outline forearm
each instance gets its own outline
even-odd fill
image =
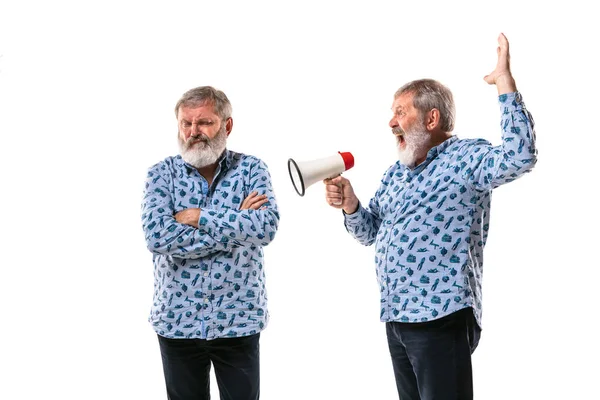
[[[189,224],[181,223],[174,216],[174,206],[169,183],[155,170],[149,170],[143,197],[141,220],[147,247],[153,253],[167,255],[183,258],[195,258],[204,257],[216,252],[223,251],[229,252],[237,246],[226,241],[217,241],[197,229]],[[196,209],[188,209],[177,213],[178,216],[193,216]],[[198,217],[196,213],[196,222]]]
[[[499,96],[501,115],[502,139],[502,160],[498,160],[507,167],[507,171],[512,169],[516,174],[521,174],[531,169],[537,160],[537,151],[535,141],[535,132],[533,118],[526,108],[519,91],[505,94]]]
[[[143,223],[147,247],[152,253],[172,256],[182,258],[196,258],[205,257],[219,251],[230,252],[238,246],[230,242],[226,239],[219,241],[214,239],[210,236],[201,232],[192,226],[178,223],[172,218],[165,216],[155,221],[146,217]]]
[[[239,246],[255,245],[262,246],[266,246],[274,239],[279,223],[279,213],[275,210],[270,209],[258,210],[247,209],[243,210],[227,209],[214,210],[206,208],[202,210],[199,223],[199,230],[219,242],[226,240]]]
[[[360,243],[366,246],[373,244],[376,238],[379,227],[381,222],[380,219],[371,212],[363,207],[359,204],[355,212],[351,214],[344,213],[344,224],[348,232]]]
[[[517,92],[516,84],[514,79],[511,74],[505,74],[498,77],[496,81],[496,85],[498,93],[498,95],[501,95],[510,93]]]
[[[492,147],[489,143],[483,142],[481,146],[477,146],[471,149],[470,158],[477,158],[477,165],[472,172],[472,179],[477,190],[489,190],[514,180],[533,169],[537,161],[537,150],[535,146],[535,133],[533,120],[522,101],[520,93],[513,92],[498,96],[501,115],[502,145]]]

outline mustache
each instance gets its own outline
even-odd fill
[[[392,133],[396,136],[401,136],[405,134],[404,130],[400,127],[399,126],[392,129]]]
[[[210,146],[211,142],[212,142],[210,138],[207,136],[203,134],[199,134],[197,135],[191,136],[186,140],[180,138],[180,142],[184,149],[188,149],[192,147],[194,145],[198,143],[203,143],[204,146]]]
[[[186,143],[189,143],[201,141],[202,142],[207,143],[211,140],[207,136],[203,134],[199,134],[199,135],[190,136]]]

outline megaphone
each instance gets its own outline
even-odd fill
[[[316,182],[321,180],[335,177],[343,172],[348,170],[354,166],[354,156],[349,152],[337,152],[339,153],[329,157],[310,161],[297,162],[290,158],[288,161],[288,168],[291,180],[295,189],[300,196],[304,196],[306,188],[310,186]]]

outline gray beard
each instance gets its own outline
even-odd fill
[[[223,124],[216,136],[212,139],[209,139],[206,135],[202,134],[188,138],[188,141],[184,141],[178,133],[178,141],[181,155],[184,161],[196,168],[202,168],[214,164],[225,150],[227,137],[226,128]]]
[[[398,146],[398,154],[400,162],[410,168],[415,167],[418,159],[421,158],[423,153],[426,153],[431,139],[429,134],[423,126],[404,133],[403,137],[406,142],[406,146],[404,150],[400,150]]]

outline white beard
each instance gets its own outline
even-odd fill
[[[418,159],[420,159],[428,150],[431,138],[429,133],[426,130],[424,126],[420,126],[415,129],[412,129],[404,133],[403,138],[406,141],[404,150],[399,148],[399,138],[397,138],[398,146],[398,154],[400,162],[410,168],[415,167]]]
[[[198,169],[214,164],[222,154],[226,147],[227,134],[225,125],[223,125],[214,138],[210,139],[205,135],[201,134],[197,136],[191,137],[186,142],[178,135],[179,148],[184,161]]]

